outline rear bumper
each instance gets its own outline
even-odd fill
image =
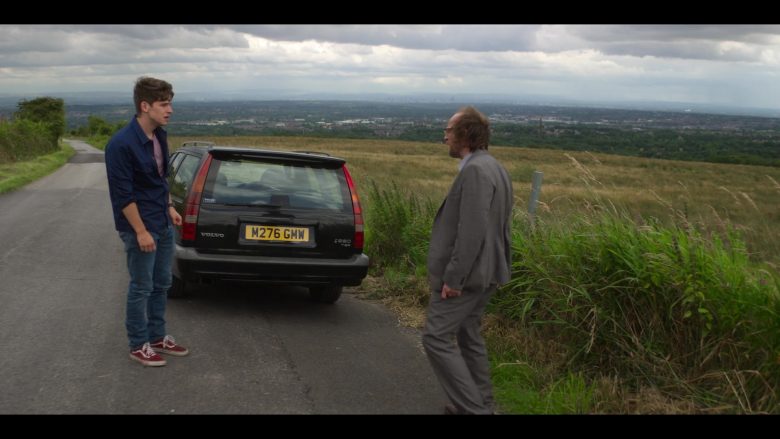
[[[259,256],[227,255],[218,255],[199,252],[193,248],[176,245],[173,274],[186,282],[199,283],[205,279],[212,280],[225,280],[254,281],[295,285],[334,285],[357,286],[366,277],[369,263],[369,257],[362,253],[346,259],[298,258],[286,258]]]

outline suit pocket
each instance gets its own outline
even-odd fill
[[[481,292],[487,289],[487,288],[491,282],[491,272],[493,269],[491,262],[491,258],[484,247],[479,251],[479,255],[475,260],[471,271],[466,278],[464,285],[464,290],[476,292]]]

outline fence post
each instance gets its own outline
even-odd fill
[[[532,178],[531,193],[528,208],[529,217],[530,221],[531,229],[533,229],[535,220],[535,214],[540,192],[542,183],[543,175],[542,171],[534,171]]]

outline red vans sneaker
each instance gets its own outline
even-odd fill
[[[153,366],[153,367],[166,365],[166,361],[159,355],[150,347],[150,343],[146,342],[141,348],[136,350],[132,350],[129,355],[131,359],[139,362],[145,366]]]
[[[167,334],[164,338],[158,341],[151,343],[151,347],[154,351],[175,356],[185,356],[189,353],[188,349],[180,345],[177,345],[173,337]]]

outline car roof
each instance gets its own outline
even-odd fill
[[[322,152],[302,151],[285,151],[243,147],[221,146],[216,146],[210,142],[184,142],[178,151],[186,151],[197,152],[201,154],[208,152],[217,158],[228,157],[265,158],[286,161],[317,163],[335,166],[339,166],[345,163],[344,159],[338,157],[334,157]]]

